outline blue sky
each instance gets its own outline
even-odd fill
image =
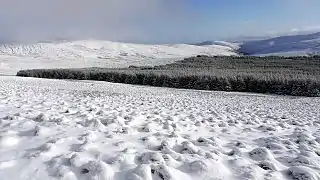
[[[272,33],[284,33],[293,30],[316,27],[320,25],[320,13],[319,9],[320,5],[320,1],[316,0],[196,0],[198,1],[187,0],[188,6],[196,11],[199,16],[200,21],[197,23],[201,26],[210,31],[214,31],[217,36],[223,37],[243,35],[260,35]],[[210,32],[203,32],[204,34],[208,34]]]
[[[156,43],[194,42],[206,40],[225,39],[235,38],[241,36],[259,36],[285,34],[295,33],[307,30],[320,30],[320,0],[92,0],[88,1],[84,0],[1,0],[0,13],[0,39],[26,41],[43,40],[55,38],[62,38],[85,39],[89,38],[131,42]]]

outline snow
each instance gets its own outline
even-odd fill
[[[307,49],[303,49],[305,50],[294,51],[278,52],[274,53],[258,54],[253,55],[256,56],[263,56],[261,57],[270,56],[282,56],[287,57],[298,56],[302,56],[319,55],[320,53],[320,52],[315,52],[311,50]]]
[[[223,46],[231,48],[236,51],[237,50],[240,48],[241,44],[241,43],[230,42],[224,41],[206,41],[199,43],[198,43],[194,45],[202,46],[217,45]]]
[[[214,92],[138,86],[103,82],[56,80],[0,76],[0,179],[11,180],[54,180],[58,179],[69,180],[170,180],[214,179],[219,180],[263,180],[316,180],[320,179],[320,98],[291,97],[241,93]]]
[[[115,42],[94,40],[84,40],[78,41],[52,43],[20,44],[4,44],[0,45],[0,74],[16,74],[17,71],[21,69],[40,68],[69,68],[94,67],[127,67],[130,65],[137,65],[150,66],[171,63],[186,57],[198,55],[236,55],[232,47],[220,45],[202,46],[198,46],[182,44],[153,45],[135,44]]]
[[[303,56],[311,54],[320,54],[320,32],[316,33],[299,35],[281,36],[267,39],[250,41],[243,42],[240,47],[239,51],[250,55],[267,56],[271,55],[280,56]]]
[[[231,48],[237,50],[239,49],[241,44],[239,43],[230,42],[224,41],[214,41],[214,44],[219,45],[226,46]]]

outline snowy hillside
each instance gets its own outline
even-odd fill
[[[238,93],[214,92],[147,87],[102,82],[37,79],[0,76],[0,180],[210,180],[320,180],[320,98],[298,98]]]
[[[148,45],[138,44],[122,43],[106,41],[86,40],[88,41],[76,41],[70,42],[48,43],[26,44],[4,44],[0,45],[0,74],[15,73],[20,69],[33,68],[82,67],[98,66],[101,67],[126,67],[130,65],[156,65],[169,63],[180,58],[192,56],[200,54],[211,55],[236,55],[232,47],[221,45],[201,46],[196,46],[183,44],[167,45]]]
[[[299,35],[283,36],[272,38],[262,40],[250,41],[244,42],[239,50],[241,52],[251,55],[280,55],[291,56],[300,55],[315,54],[320,53],[320,32],[318,33],[309,34],[303,35]]]
[[[241,43],[235,43],[224,41],[205,41],[203,42],[194,44],[194,45],[201,46],[217,45],[221,46],[225,46],[231,48],[236,51],[237,50],[240,48]]]

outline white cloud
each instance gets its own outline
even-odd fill
[[[182,6],[181,0],[174,1],[164,0],[0,0],[0,38],[31,39],[41,39],[60,36],[60,37],[69,36],[79,38],[86,38],[90,37],[97,38],[104,38],[114,40],[126,40],[149,39],[148,34],[152,33],[149,26],[153,26],[158,24],[171,25],[178,21],[183,19],[184,10]]]
[[[291,32],[294,33],[306,32],[310,32],[319,31],[320,29],[320,25],[315,25],[311,26],[307,26],[298,28],[295,28],[291,29]]]

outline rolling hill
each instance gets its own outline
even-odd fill
[[[182,44],[151,45],[126,43],[92,40],[85,40],[81,41],[65,41],[41,43],[29,44],[0,44],[0,74],[15,74],[19,69],[38,68],[71,68],[90,67],[94,66],[99,67],[127,67],[130,65],[157,65],[170,63],[185,57],[200,55],[236,55],[235,48],[223,44],[217,45],[198,46]]]
[[[294,35],[290,35],[274,37],[249,37],[236,40],[224,41],[205,41],[200,43],[196,43],[193,45],[201,46],[216,45],[220,45],[229,47],[235,50],[241,54],[259,56],[267,56],[271,55],[280,56],[297,56],[312,55],[316,55],[320,54],[320,32],[315,33]]]
[[[282,36],[271,38],[260,40],[249,41],[243,42],[239,49],[239,51],[245,54],[250,55],[264,55],[262,56],[271,55],[275,55],[294,56],[298,55],[319,54],[320,52],[320,32],[317,33],[298,35]]]

